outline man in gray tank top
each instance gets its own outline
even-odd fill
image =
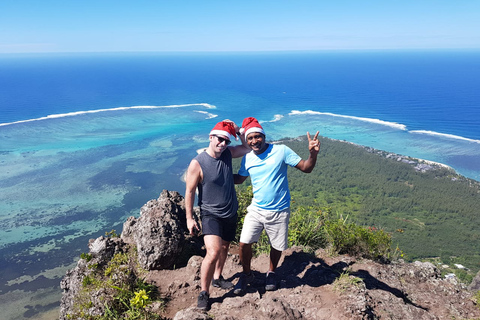
[[[208,301],[211,283],[216,287],[227,289],[233,288],[233,284],[223,278],[222,272],[230,243],[234,239],[237,225],[237,214],[238,204],[234,187],[232,167],[232,158],[241,157],[250,151],[243,135],[239,135],[243,145],[229,146],[231,139],[236,138],[239,128],[235,123],[229,120],[218,122],[209,134],[209,147],[192,160],[187,170],[185,199],[187,226],[192,236],[195,231],[199,231],[199,227],[193,217],[193,208],[195,193],[198,187],[198,204],[200,209],[206,254],[201,267],[201,290],[197,303],[197,308],[205,311],[208,307]]]

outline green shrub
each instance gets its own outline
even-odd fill
[[[116,230],[112,229],[111,231],[107,232],[105,232],[105,236],[109,238],[118,238],[120,235],[116,233]]]
[[[247,208],[251,203],[252,197],[253,199],[253,193],[252,188],[253,187],[249,186],[248,187],[240,189],[240,188],[237,189],[238,211],[237,209],[238,217],[238,222],[236,232],[236,239],[239,241],[244,220],[245,216],[247,213]]]
[[[84,287],[86,287],[92,284],[93,284],[94,280],[89,276],[85,276],[82,281],[83,288]]]
[[[347,218],[340,217],[335,219],[326,218],[324,228],[327,240],[333,250],[340,254],[347,254],[375,260],[386,260],[390,257],[392,252],[391,247],[391,236],[383,230],[372,227],[364,227],[357,225],[354,223],[347,223]]]
[[[473,300],[477,307],[480,308],[480,289],[479,292],[478,290],[474,296],[473,295]]]
[[[322,211],[313,207],[300,207],[297,209],[292,211],[290,219],[288,240],[290,246],[302,246],[311,250],[315,250],[326,246],[327,242],[326,235],[324,228],[325,211]]]
[[[81,253],[80,258],[86,260],[88,262],[94,257],[90,254],[85,253]]]
[[[344,271],[346,272],[341,273],[339,277],[334,281],[333,286],[334,291],[336,291],[340,293],[344,293],[344,292],[353,288],[358,288],[365,284],[364,283],[362,279],[354,276],[351,276],[348,271]]]

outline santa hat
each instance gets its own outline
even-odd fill
[[[243,120],[242,127],[240,130],[241,133],[245,132],[245,136],[249,136],[247,135],[254,132],[262,133],[264,136],[265,134],[265,133],[262,127],[259,123],[257,119],[253,117],[248,117]]]
[[[231,122],[221,121],[216,124],[212,130],[211,129],[210,135],[220,135],[225,136],[230,140],[234,139],[238,141],[238,138],[236,134],[235,129],[232,123]]]

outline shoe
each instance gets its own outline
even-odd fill
[[[212,282],[213,287],[222,288],[220,289],[228,290],[234,287],[233,283],[224,279],[222,275],[218,278],[220,279],[213,279]]]
[[[242,295],[246,293],[246,289],[248,284],[252,283],[254,281],[254,277],[253,273],[251,273],[248,275],[244,274],[246,273],[241,273],[239,280],[235,286],[234,290],[234,294],[237,295]]]
[[[207,310],[208,306],[208,304],[209,294],[205,291],[201,291],[198,297],[197,304],[197,309],[202,310]]]
[[[273,272],[268,272],[266,278],[266,283],[265,290],[268,291],[274,291],[277,289],[277,285],[275,273]]]

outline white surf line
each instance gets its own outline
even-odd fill
[[[151,109],[174,108],[194,106],[202,106],[208,109],[216,109],[216,106],[206,103],[198,103],[196,104],[182,104],[178,105],[156,106],[141,106],[121,107],[106,109],[101,109],[81,111],[59,114],[55,114],[37,118],[17,121],[13,122],[5,123],[0,123],[0,126],[5,126],[44,120],[53,119],[76,116],[86,114],[90,114],[103,112],[116,111],[128,110],[133,109]]]
[[[196,110],[194,110],[194,112],[201,113],[201,114],[205,114],[207,117],[207,119],[210,119],[218,117],[218,115],[216,114],[211,113],[206,111]]]
[[[278,114],[274,115],[274,116],[273,120],[268,121],[264,120],[259,121],[259,123],[263,123],[274,122],[280,121],[284,116],[279,114]]]
[[[316,115],[326,115],[336,117],[346,118],[351,119],[367,122],[383,125],[406,131],[406,125],[401,124],[394,122],[390,122],[378,119],[360,117],[344,115],[337,114],[325,112],[321,112],[309,110],[305,111],[292,110],[289,114],[290,115],[303,115],[307,114]]]
[[[461,136],[450,134],[439,133],[434,131],[422,130],[411,130],[413,131],[409,131],[409,133],[418,134],[423,134],[435,136],[438,136],[450,139],[461,140],[476,143],[480,143],[480,140],[478,140],[467,138]]]

